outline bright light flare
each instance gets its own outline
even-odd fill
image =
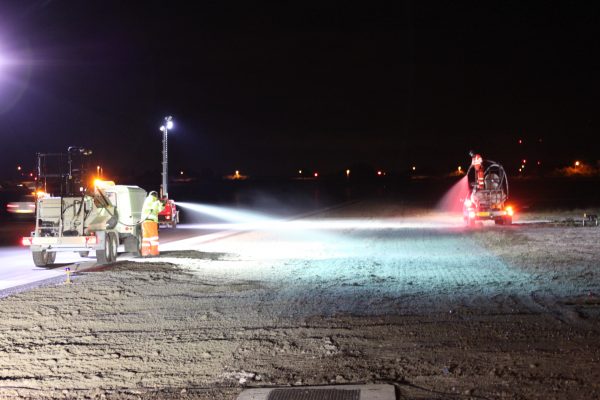
[[[234,209],[234,208],[223,207],[185,202],[176,202],[177,206],[196,213],[211,216],[221,220],[233,223],[260,223],[271,222],[275,220],[274,218],[259,213]]]
[[[514,215],[514,210],[512,206],[507,206],[505,209],[505,210],[507,214],[507,215],[512,216]]]
[[[178,225],[178,229],[192,229],[215,230],[240,231],[258,231],[291,232],[326,231],[362,230],[366,231],[381,230],[416,229],[445,229],[460,228],[464,225],[460,219],[447,217],[440,219],[408,219],[404,220],[386,219],[374,220],[370,219],[318,220],[294,220],[292,221],[280,220],[261,222],[233,223],[220,223],[188,224]]]
[[[437,229],[462,227],[462,219],[453,214],[441,213],[433,213],[411,218],[364,219],[329,219],[309,220],[305,219],[291,220],[276,218],[255,212],[238,210],[230,208],[183,202],[176,202],[177,206],[190,211],[214,217],[226,222],[218,223],[182,224],[177,228],[188,229],[225,230],[238,231],[287,231],[296,232],[325,230],[370,230],[393,229]]]

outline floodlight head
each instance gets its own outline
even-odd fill
[[[172,116],[168,116],[164,118],[164,122],[160,129],[163,132],[165,132],[165,130],[171,130],[173,127],[173,118]]]

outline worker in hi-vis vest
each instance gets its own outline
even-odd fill
[[[145,200],[142,209],[142,232],[143,236],[141,253],[143,257],[154,256],[159,256],[158,214],[165,208],[162,202],[158,200],[158,195],[156,191],[151,191]]]

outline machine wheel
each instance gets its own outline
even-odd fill
[[[113,232],[108,232],[108,237],[110,238],[111,244],[111,249],[110,258],[109,262],[115,262],[117,258],[118,254],[118,239],[117,234]]]
[[[503,220],[503,223],[506,225],[512,225],[512,216],[505,216]]]
[[[114,233],[107,233],[105,237],[105,244],[104,249],[100,250],[96,250],[96,256],[98,264],[106,264],[114,262],[116,259],[116,255],[117,251],[116,246],[116,242],[114,237]]]
[[[45,250],[41,250],[43,251],[32,251],[32,255],[34,263],[37,267],[46,267],[53,264],[56,258],[56,253],[54,252],[49,252]]]
[[[79,254],[81,258],[82,257],[84,258],[89,256],[89,251],[79,251],[78,254]]]
[[[503,225],[505,223],[504,218],[498,218],[494,220],[495,224],[498,225]]]

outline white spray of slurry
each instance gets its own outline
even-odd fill
[[[465,199],[469,193],[468,182],[468,178],[466,175],[458,181],[448,190],[437,204],[436,208],[439,212],[459,214],[462,214],[463,203]]]

